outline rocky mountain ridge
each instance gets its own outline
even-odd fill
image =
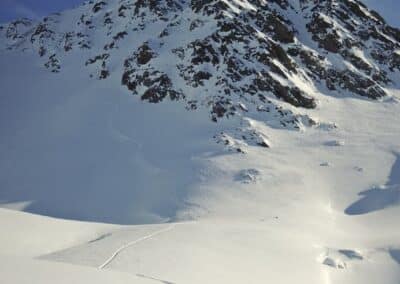
[[[386,88],[394,85],[399,78],[400,64],[400,30],[388,25],[381,16],[356,0],[231,0],[160,0],[110,0],[106,1],[89,1],[76,9],[49,16],[38,22],[22,19],[0,26],[1,49],[32,51],[40,57],[44,67],[55,73],[62,73],[64,64],[71,54],[80,54],[83,63],[77,71],[99,80],[108,80],[112,76],[118,76],[122,85],[133,94],[150,103],[158,103],[165,100],[182,101],[188,110],[207,108],[213,121],[236,116],[259,117],[272,127],[299,129],[306,127],[316,127],[333,128],[334,124],[320,122],[304,114],[303,109],[316,109],[322,96],[349,96],[377,100],[387,96]],[[239,140],[265,147],[269,146],[267,138],[246,125],[238,134],[216,134],[217,141],[232,146]]]

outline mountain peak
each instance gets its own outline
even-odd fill
[[[90,1],[76,9],[47,17],[37,23],[27,20],[18,20],[1,27],[2,49],[35,51],[42,59],[44,66],[54,73],[61,72],[70,55],[76,53],[85,58],[85,64],[79,67],[95,79],[106,80],[111,76],[119,76],[122,86],[145,101],[156,104],[167,98],[174,101],[183,101],[188,109],[208,108],[213,121],[247,112],[263,114],[267,121],[278,120],[280,126],[297,129],[315,124],[304,123],[301,108],[316,108],[321,97],[328,96],[351,96],[378,99],[387,96],[385,88],[393,83],[393,78],[398,78],[400,69],[400,31],[386,24],[384,19],[357,0],[332,0],[328,1],[306,0],[293,1],[283,0],[266,1],[262,0],[203,0],[195,1],[161,0],[139,0],[135,1]]]

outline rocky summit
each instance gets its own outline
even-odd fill
[[[387,96],[385,88],[391,85],[400,70],[400,30],[388,25],[382,17],[357,0],[237,0],[233,1],[221,0],[159,0],[112,0],[108,1],[89,1],[75,10],[49,16],[37,22],[25,19],[15,21],[0,27],[2,49],[32,51],[42,58],[43,67],[54,73],[63,72],[63,64],[72,53],[79,53],[83,62],[77,71],[99,80],[107,80],[112,73],[120,78],[120,83],[133,94],[150,103],[159,103],[165,100],[183,101],[187,110],[195,110],[202,107],[209,109],[210,117],[214,121],[246,112],[256,113],[278,122],[283,127],[298,129],[302,126],[312,126],[317,123],[311,118],[303,119],[302,109],[318,108],[318,93],[327,96],[353,96],[375,100]]]

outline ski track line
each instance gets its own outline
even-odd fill
[[[103,269],[107,267],[122,251],[136,244],[156,236],[169,231],[175,228],[178,223],[174,223],[166,228],[159,230],[135,240],[128,243],[118,248],[105,262],[98,267],[99,269]]]

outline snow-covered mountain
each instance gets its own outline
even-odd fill
[[[47,266],[29,258],[34,257],[53,261],[47,265],[57,275],[73,269],[54,261],[99,268],[95,270],[74,267],[77,281],[100,281],[104,269],[118,270],[128,274],[109,273],[110,283],[134,281],[172,283],[333,283],[400,283],[400,225],[396,217],[400,212],[400,103],[400,30],[387,24],[383,17],[357,0],[107,0],[86,2],[82,6],[35,21],[22,19],[0,26],[0,132],[0,207],[76,221],[64,221],[1,209],[0,222],[13,237],[0,236],[0,255],[11,256],[12,260],[1,268],[10,282],[25,283],[22,276],[6,271],[24,259],[23,269],[39,283]],[[37,228],[18,229],[35,223]]]
[[[318,92],[327,95],[343,95],[349,93],[372,99],[382,98],[387,95],[384,87],[392,85],[400,66],[400,31],[386,24],[383,18],[357,1],[170,1],[90,1],[80,8],[61,14],[52,15],[37,23],[27,20],[18,20],[1,27],[2,47],[9,50],[29,50],[38,54],[49,71],[62,73],[63,65],[72,56],[81,56],[80,71],[100,80],[115,74],[121,78],[121,84],[145,101],[157,103],[167,99],[184,101],[186,108],[194,110],[201,106],[209,108],[213,120],[245,112],[266,112],[265,119],[279,120],[282,126],[298,128],[303,122],[297,112],[279,102],[284,101],[295,107],[314,108],[318,106]]]

